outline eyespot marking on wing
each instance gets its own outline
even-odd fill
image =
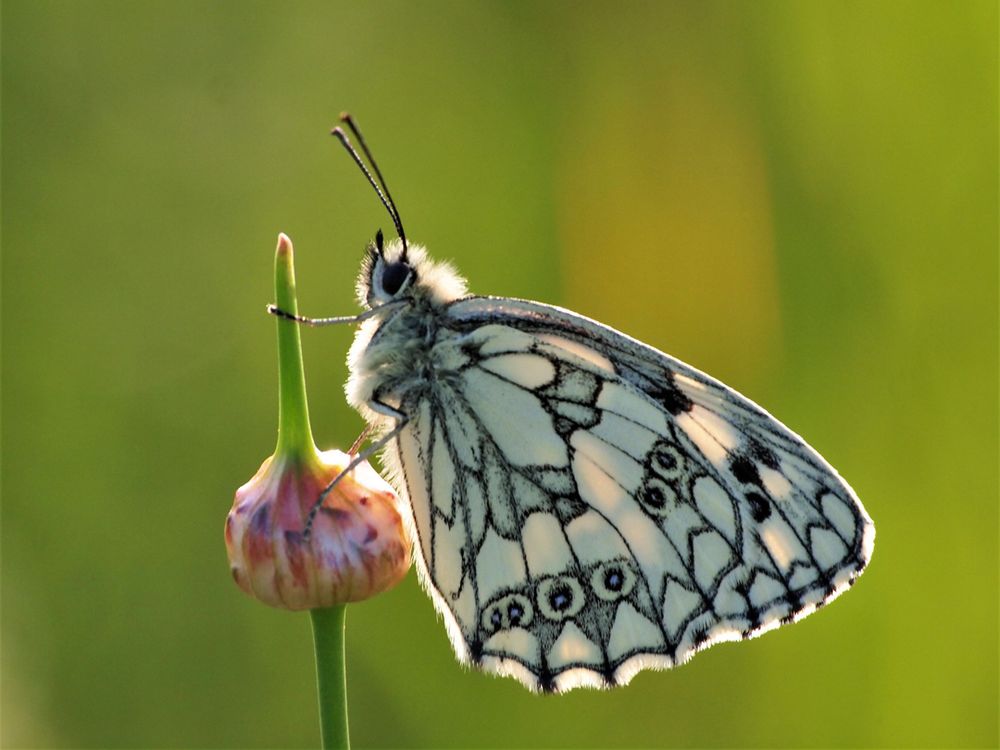
[[[535,609],[530,598],[520,591],[512,591],[496,597],[487,603],[483,610],[481,626],[485,634],[532,626],[535,619]]]
[[[666,518],[674,512],[679,501],[676,491],[672,485],[657,477],[649,477],[636,494],[636,498],[641,508],[650,516]]]
[[[593,567],[590,573],[589,581],[591,590],[598,598],[608,602],[618,601],[628,596],[633,590],[637,583],[637,575],[627,560],[623,558],[606,561]]]
[[[586,596],[582,586],[575,576],[567,574],[547,577],[538,582],[536,589],[536,602],[539,612],[548,619],[555,622],[559,622],[576,616],[586,604]]]

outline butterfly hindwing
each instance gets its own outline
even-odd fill
[[[410,419],[387,454],[407,489],[418,541],[418,570],[444,619],[459,657],[491,671],[513,675],[533,689],[562,690],[585,684],[599,686],[625,683],[641,668],[674,666],[712,643],[749,637],[807,614],[846,588],[868,563],[874,528],[849,487],[809,446],[763,410],[708,376],[609,328],[558,308],[516,300],[468,298],[450,304],[435,346],[439,377],[407,392],[399,407]]]

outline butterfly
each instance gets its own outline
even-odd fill
[[[365,312],[353,317],[309,319],[268,308],[275,314],[313,325],[350,322],[360,325],[348,357],[347,400],[366,418],[373,441],[356,462],[380,451],[391,482],[404,498],[415,543],[418,577],[442,617],[459,661],[515,678],[533,691],[560,692],[581,686],[606,687],[627,684],[639,670],[673,668],[712,644],[749,638],[806,616],[848,589],[870,561],[875,536],[873,522],[849,485],[802,439],[747,398],[687,364],[596,321],[558,307],[519,299],[467,295],[465,282],[449,264],[433,261],[422,247],[409,243],[384,180],[351,116],[342,114],[378,179],[377,183],[342,127],[333,130],[368,179],[392,218],[399,238],[386,242],[380,230],[367,249],[356,289]]]

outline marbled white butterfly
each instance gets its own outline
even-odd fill
[[[748,638],[806,616],[847,589],[870,561],[875,533],[871,519],[846,481],[798,436],[752,402],[706,374],[613,329],[565,309],[525,300],[467,295],[464,281],[449,265],[432,261],[421,247],[408,243],[392,197],[354,121],[342,115],[378,178],[376,182],[341,127],[334,130],[388,209],[400,238],[386,243],[380,231],[368,249],[356,287],[365,312],[354,317],[313,319],[272,312],[308,324],[360,323],[349,357],[348,401],[366,418],[373,441],[357,462],[380,450],[391,480],[407,501],[419,577],[442,616],[459,661],[518,679],[531,690],[564,691],[580,686],[624,685],[642,668],[672,668],[714,643]]]

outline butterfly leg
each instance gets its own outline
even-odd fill
[[[311,529],[315,518],[326,498],[343,477],[380,450],[392,439],[398,435],[409,421],[409,416],[374,398],[369,404],[372,409],[397,419],[397,423],[391,430],[374,442],[366,449],[355,455],[342,472],[335,477],[320,494],[308,513],[303,533],[304,539],[308,541],[311,535]]]
[[[282,310],[272,303],[266,307],[268,313],[277,317],[313,327],[318,327],[330,325],[360,323],[387,309],[396,308],[402,301],[395,301],[369,309],[360,314],[352,316],[343,316],[323,318],[311,318],[290,313]]]
[[[348,450],[348,454],[352,456],[356,455],[360,447],[370,434],[372,430],[371,425],[366,425],[365,427]]]

